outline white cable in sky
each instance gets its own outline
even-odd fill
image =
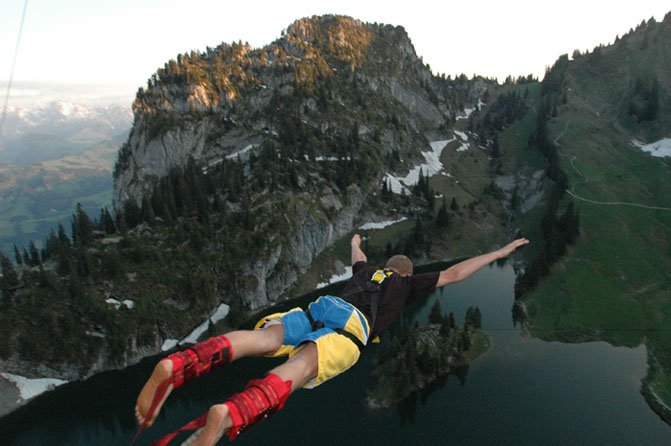
[[[27,8],[28,0],[25,0],[17,38],[17,40],[13,60],[11,68],[9,80],[6,94],[3,109],[2,116],[0,120],[0,139],[2,136],[3,129],[7,110],[9,98],[13,81],[14,74],[19,47]]]

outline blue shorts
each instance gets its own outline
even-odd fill
[[[341,299],[333,296],[322,296],[309,305],[309,311],[314,321],[321,322],[322,326],[314,330],[310,321],[305,312],[300,308],[296,308],[284,313],[275,313],[261,319],[254,328],[259,329],[269,325],[281,323],[284,331],[284,337],[283,346],[270,356],[293,356],[300,350],[305,342],[312,342],[316,345],[318,354],[318,373],[316,378],[306,384],[305,388],[313,388],[345,371],[355,364],[359,358],[360,351],[357,345],[349,338],[336,332],[335,330],[344,330],[355,336],[364,346],[368,342],[369,328],[367,320],[357,308]]]

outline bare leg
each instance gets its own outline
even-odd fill
[[[232,360],[247,356],[261,356],[274,353],[282,345],[283,337],[283,329],[281,324],[276,324],[261,330],[250,331],[244,330],[227,333],[226,337],[231,344]],[[144,421],[159,385],[172,377],[173,362],[165,357],[158,363],[139,394],[135,409],[136,418],[141,425]],[[147,426],[151,426],[168,396],[174,387],[170,384],[167,388],[165,395],[154,412],[152,419],[147,421]]]
[[[310,342],[298,353],[286,362],[270,371],[286,381],[291,380],[292,384],[291,392],[302,387],[317,376],[318,368],[318,358],[316,345]],[[222,437],[226,431],[232,426],[232,422],[228,412],[228,406],[224,404],[219,404],[211,407],[208,413],[207,422],[204,427],[185,442],[184,445],[195,446],[211,446],[216,444]]]

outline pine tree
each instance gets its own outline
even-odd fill
[[[449,217],[448,215],[446,199],[444,198],[441,206],[437,214],[436,221],[436,225],[440,228],[446,228],[449,224]]]
[[[450,209],[453,211],[457,211],[459,209],[459,205],[457,204],[456,197],[453,197],[450,205]]]
[[[428,203],[428,210],[430,214],[432,214],[435,208],[435,195],[432,189],[428,188],[427,187],[427,191],[425,195],[426,198]]]
[[[652,85],[646,107],[643,113],[643,120],[647,121],[651,121],[655,120],[658,116],[659,108],[659,88],[658,81],[659,80],[655,79]]]
[[[18,276],[11,261],[4,254],[0,252],[0,265],[2,276],[0,279],[2,286],[3,296],[8,296],[7,292],[13,287],[17,286],[19,282],[18,280]]]
[[[448,324],[451,330],[456,328],[456,319],[453,312],[450,312],[448,316]]]
[[[386,201],[388,196],[389,189],[388,188],[387,180],[385,179],[383,182],[381,193],[381,195],[382,199]]]
[[[70,240],[68,237],[62,224],[58,224],[58,238],[61,243],[61,245],[67,248],[71,247],[70,246]]]
[[[55,231],[52,229],[46,241],[45,252],[44,258],[47,259],[53,258],[58,255],[59,252],[63,249],[60,241],[57,236]]]
[[[467,310],[465,320],[465,325],[470,326],[477,329],[481,328],[481,313],[478,307],[469,307]]]
[[[408,252],[412,253],[416,247],[420,249],[425,247],[427,243],[426,230],[426,226],[421,218],[417,218],[413,233],[411,237],[412,243],[409,244],[408,248]]]
[[[468,351],[471,347],[471,340],[468,328],[468,326],[465,326],[463,330],[460,342],[460,351]]]
[[[429,320],[429,323],[435,324],[439,324],[442,322],[444,318],[441,309],[440,302],[437,298],[434,304],[431,308],[428,320]]]
[[[23,260],[21,256],[21,253],[15,243],[13,246],[16,263],[17,265],[21,265],[23,264]]]
[[[142,222],[142,211],[134,199],[129,199],[124,202],[123,215],[125,222],[129,228],[134,228]],[[121,226],[118,224],[119,228]]]
[[[413,190],[415,194],[416,195],[421,196],[425,193],[426,185],[425,179],[424,177],[423,170],[420,166],[420,169],[418,177],[418,181]]]
[[[116,228],[113,217],[111,215],[107,207],[103,207],[103,223],[102,228],[108,236],[116,233]]]
[[[70,265],[71,261],[70,257],[64,252],[59,254],[58,259],[57,269],[56,270],[58,275],[62,276],[66,276],[70,273],[71,269]]]
[[[496,159],[500,158],[501,154],[500,150],[500,146],[498,136],[498,132],[494,137],[492,149],[492,157]]]
[[[440,326],[439,335],[442,337],[446,338],[449,336],[450,332],[451,331],[449,318],[443,316],[442,321],[441,319]]]
[[[156,187],[152,193],[151,200],[151,204],[153,208],[155,215],[159,216],[162,214],[162,210],[165,202],[162,191],[163,189],[162,183]]]
[[[72,217],[71,224],[72,236],[73,244],[77,245],[86,246],[93,240],[93,230],[94,226],[90,219],[82,207],[80,203],[77,203],[76,212]]]
[[[163,203],[163,207],[162,209],[161,216],[165,223],[170,226],[174,224],[174,220],[167,203]]]
[[[123,263],[121,257],[119,253],[116,249],[113,249],[108,252],[106,252],[102,259],[102,266],[103,270],[109,278],[120,278],[123,271]]]
[[[150,225],[154,224],[155,216],[154,210],[146,196],[142,200],[141,210],[142,216],[142,220]]]
[[[209,223],[210,219],[208,201],[202,187],[198,187],[195,191],[196,197],[195,196],[197,216],[198,220],[201,224],[205,224]]]
[[[385,257],[389,258],[393,256],[394,255],[394,251],[391,242],[387,242],[386,246],[385,247]]]
[[[41,261],[38,249],[36,247],[35,243],[31,240],[29,244],[30,262],[30,266],[31,266],[35,267],[40,265]]]
[[[91,255],[89,253],[88,249],[82,246],[79,246],[76,251],[76,270],[80,277],[84,278],[90,276],[93,271],[93,267]]]

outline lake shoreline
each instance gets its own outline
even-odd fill
[[[408,359],[405,343],[410,342],[417,355],[422,355],[422,361],[430,362],[434,366],[427,368],[420,366],[408,374],[413,377],[401,387],[398,382],[400,370],[396,364],[397,359],[388,358],[376,366],[373,373],[377,376],[377,387],[369,392],[366,398],[366,405],[370,410],[386,409],[396,405],[412,395],[429,387],[440,379],[452,374],[459,375],[460,371],[467,370],[471,363],[481,357],[489,351],[492,345],[491,337],[482,330],[469,327],[456,327],[451,334],[444,335],[441,331],[439,324],[430,324],[425,326],[417,327],[411,330],[406,341],[402,342],[400,346],[401,350],[393,355],[405,364],[414,361],[414,354]],[[469,344],[466,349],[458,340],[466,332]]]
[[[650,384],[644,379],[642,382],[641,393],[644,399],[651,409],[664,421],[671,426],[671,408],[667,406],[661,398],[650,388]]]

